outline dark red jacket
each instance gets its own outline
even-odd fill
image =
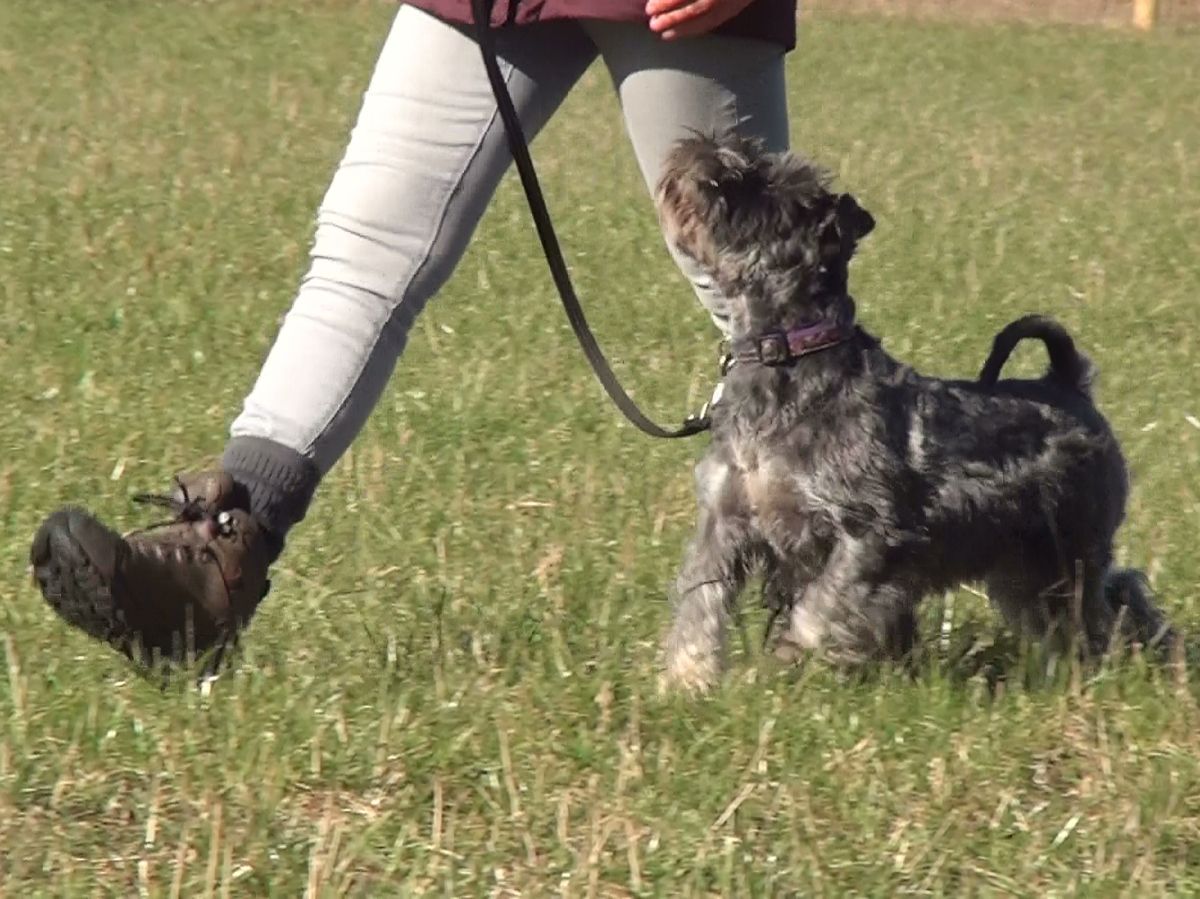
[[[519,25],[558,19],[592,19],[648,23],[648,18],[644,12],[645,0],[495,0],[492,19],[494,26],[506,23]],[[715,33],[764,40],[779,44],[786,50],[794,49],[796,41],[796,22],[797,0],[754,0],[743,12],[717,29]],[[410,4],[450,22],[469,24],[473,22],[470,0],[416,0]]]

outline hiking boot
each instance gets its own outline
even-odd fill
[[[135,501],[167,507],[175,516],[170,520],[121,536],[81,508],[69,506],[52,513],[36,532],[30,553],[34,576],[46,601],[63,620],[97,639],[108,643],[135,661],[150,663],[157,659],[180,661],[216,647],[218,656],[248,622],[268,590],[269,536],[247,510],[246,492],[225,472],[208,472],[178,477],[173,496],[138,495]]]

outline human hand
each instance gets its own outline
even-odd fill
[[[666,40],[696,36],[710,32],[738,14],[750,4],[753,0],[648,0],[645,10],[650,19],[649,28]]]

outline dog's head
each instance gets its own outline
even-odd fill
[[[679,141],[669,156],[657,190],[657,203],[666,238],[676,250],[698,263],[731,301],[731,325],[735,337],[825,319],[852,315],[852,304],[847,295],[848,267],[859,240],[874,229],[874,219],[851,195],[831,192],[829,174],[796,154],[768,154],[756,140],[731,136],[718,138],[696,136]]]

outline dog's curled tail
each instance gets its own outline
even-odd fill
[[[1151,587],[1144,573],[1134,568],[1112,568],[1106,574],[1104,580],[1104,596],[1115,614],[1124,611],[1125,623],[1124,630],[1148,650],[1157,649],[1170,653],[1176,649],[1180,638],[1156,603]]]
[[[979,374],[978,383],[989,390],[997,384],[1002,369],[1018,343],[1026,339],[1039,339],[1045,344],[1050,360],[1050,368],[1046,377],[1090,398],[1094,369],[1088,358],[1078,351],[1072,338],[1065,328],[1053,319],[1039,315],[1027,315],[1007,325],[994,338],[992,349]]]

